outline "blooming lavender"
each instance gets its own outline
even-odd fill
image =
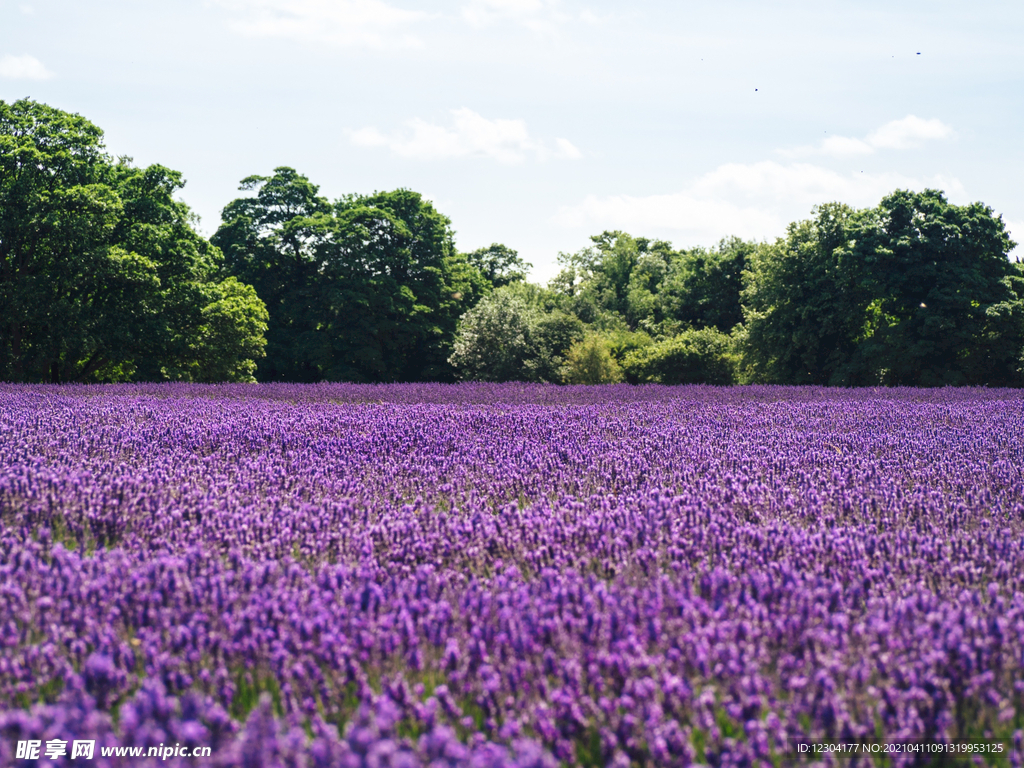
[[[1000,744],[1003,752],[944,758],[942,765],[1021,765],[1024,689],[1024,393],[1006,390],[957,390],[491,385],[324,385],[44,387],[0,385],[0,762],[14,765],[18,739],[96,739],[96,760],[57,758],[57,765],[431,766],[502,767],[844,764],[928,765],[936,758],[920,752],[841,760],[796,752],[797,743]],[[100,757],[100,746],[211,746],[210,759]]]

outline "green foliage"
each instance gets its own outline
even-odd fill
[[[621,364],[625,357],[632,352],[652,345],[656,342],[649,334],[643,331],[630,331],[623,327],[607,330],[601,332],[608,342],[612,356]]]
[[[322,301],[321,288],[317,280],[316,248],[328,239],[332,221],[330,204],[317,195],[318,188],[290,168],[277,168],[273,177],[251,176],[241,181],[240,190],[256,190],[255,197],[235,199],[222,212],[223,223],[211,240],[223,250],[228,273],[253,286],[268,310],[267,353],[257,370],[259,380],[314,381],[322,378],[317,363],[331,354],[323,350],[318,333],[322,322],[316,305]]]
[[[750,379],[770,383],[832,385],[851,385],[860,383],[853,361],[858,337],[863,329],[863,309],[870,299],[865,287],[861,261],[849,253],[850,230],[859,214],[842,204],[832,203],[815,208],[815,219],[790,224],[785,237],[773,244],[760,246],[748,258],[748,275],[743,295],[745,326],[743,337],[743,359]]]
[[[283,700],[280,683],[274,674],[262,668],[239,668],[234,671],[235,694],[232,698],[230,709],[232,716],[240,720],[245,720],[258,705],[261,695],[265,693],[270,695],[273,705],[274,712],[280,717],[283,713]]]
[[[211,383],[223,381],[255,381],[254,375],[256,367],[255,359],[262,356],[265,345],[263,337],[267,327],[268,312],[252,286],[239,282],[235,277],[229,277],[219,283],[205,285],[204,305],[201,311],[202,322],[195,336],[198,343],[189,355],[185,357],[185,366],[173,368],[173,363],[162,368],[167,377],[178,380]]]
[[[158,165],[135,169],[126,158],[116,162],[104,153],[101,130],[83,118],[27,100],[0,104],[0,324],[0,378],[19,381],[159,380],[187,370],[187,377],[207,380],[220,375],[242,380],[262,349],[261,306],[252,300],[219,317],[212,331],[210,306],[220,301],[225,290],[237,296],[240,288],[220,285],[221,254],[194,231],[192,213],[172,196],[184,183],[179,173]]]
[[[460,379],[495,381],[527,380],[527,362],[533,355],[534,336],[538,315],[522,298],[504,290],[499,290],[486,297],[464,315],[460,323],[450,362],[459,372]]]
[[[1019,272],[1006,256],[1013,245],[1000,218],[980,202],[960,207],[948,203],[940,192],[932,190],[916,193],[900,190],[884,198],[880,204],[859,219],[852,231],[852,254],[862,264],[871,300],[863,314],[863,329],[858,358],[865,377],[886,385],[927,386],[978,384],[1005,385],[1019,381],[1017,369],[1024,331],[1024,305]]]
[[[521,281],[517,281],[501,287],[502,290],[521,298],[530,306],[544,313],[560,310],[570,313],[564,296],[548,287],[544,287],[537,284]]]
[[[550,382],[560,382],[563,377],[563,369],[571,348],[585,336],[585,326],[576,316],[556,309],[549,312],[542,312],[536,318],[532,337],[534,341],[531,359],[527,359],[528,380]]]
[[[211,244],[197,234],[189,207],[174,198],[184,183],[180,173],[158,165],[140,169],[105,154],[102,130],[81,117],[26,100],[0,105],[0,379],[20,381],[182,380],[187,381],[396,381],[469,379],[594,382],[730,383],[736,381],[825,385],[1024,385],[1024,268],[1006,258],[1012,244],[1001,219],[985,205],[951,206],[939,191],[895,191],[874,208],[857,211],[838,203],[823,204],[770,245],[726,238],[710,249],[673,250],[668,243],[606,230],[579,252],[558,255],[562,270],[546,289],[524,281],[529,264],[499,242],[463,255],[454,248],[451,222],[418,194],[406,189],[326,200],[306,177],[285,166],[240,183],[252,195],[229,202]]]
[[[615,383],[623,381],[623,371],[611,353],[611,345],[607,339],[598,334],[589,334],[582,340],[577,342],[568,350],[563,377],[566,384],[585,384],[589,385]]]
[[[558,259],[563,270],[549,283],[552,289],[566,298],[565,308],[585,322],[602,327],[611,325],[609,314],[625,321],[634,330],[642,321],[655,322],[659,319],[653,316],[658,303],[653,299],[674,255],[668,242],[636,238],[619,231],[607,231],[591,238],[594,245],[573,254],[560,254]]]
[[[886,197],[876,208],[859,211],[834,203],[816,208],[814,219],[789,225],[787,237],[757,249],[749,258],[744,300],[743,358],[748,377],[756,381],[791,384],[935,386],[973,384],[1008,385],[1021,383],[1021,350],[1024,343],[1024,289],[1019,268],[1006,255],[1012,246],[1001,220],[984,205],[951,206],[939,191],[927,190],[921,193],[898,191]]]
[[[390,381],[434,380],[452,378],[446,362],[459,317],[484,288],[473,284],[463,260],[461,271],[452,269],[456,261],[450,221],[434,210],[430,203],[409,189],[366,196],[350,196],[337,203],[332,241],[320,251],[335,271],[325,271],[335,289],[330,303],[333,317],[332,344],[338,353],[334,367],[324,370],[327,379]],[[353,321],[352,312],[361,316]]]
[[[212,240],[225,251],[231,273],[252,284],[269,309],[268,352],[256,375],[261,380],[305,381],[330,380],[381,381],[445,380],[453,376],[447,361],[459,316],[490,288],[477,269],[453,248],[451,222],[418,194],[404,189],[369,195],[348,195],[332,205],[318,195],[318,188],[292,169],[281,167],[271,177],[255,176],[243,180],[242,190],[256,190],[256,196],[235,200],[224,209],[222,225]]]
[[[603,332],[622,329],[637,330],[656,336],[672,336],[687,328],[713,327],[727,333],[743,320],[740,299],[743,272],[756,245],[734,237],[722,240],[715,248],[677,252],[666,242],[634,237],[616,230],[592,237],[593,246],[572,254],[560,254],[561,271],[549,287],[563,298],[562,306]]]
[[[465,255],[467,262],[476,268],[487,282],[496,288],[515,283],[525,281],[528,272],[532,265],[521,259],[516,251],[497,242],[487,247],[478,249]]]
[[[628,324],[634,328],[653,324],[662,320],[661,307],[658,299],[666,276],[669,271],[669,262],[662,252],[640,254],[629,276],[626,292],[626,308],[625,316]]]
[[[498,289],[483,299],[461,319],[450,362],[457,368],[461,379],[489,381],[559,381],[566,354],[570,347],[585,334],[583,323],[574,316],[556,309],[545,311],[529,301],[529,296],[540,297],[539,292],[510,285]]]
[[[747,261],[757,247],[754,243],[734,237],[723,239],[713,250],[698,248],[682,253],[673,261],[657,299],[661,316],[676,321],[686,327],[697,328],[712,327],[726,333],[743,321],[741,301],[742,273],[747,267]]]
[[[703,384],[726,385],[736,383],[736,364],[732,349],[733,343],[730,337],[712,328],[687,330],[674,337],[636,349],[624,357],[623,368],[629,381],[636,383],[687,384]]]

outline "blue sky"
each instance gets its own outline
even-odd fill
[[[458,0],[414,3],[403,0],[178,0],[174,3],[112,0],[0,0],[0,100],[28,97],[86,116],[105,130],[108,150],[146,164],[158,162],[183,172],[188,182],[181,195],[201,217],[200,229],[210,235],[242,178],[288,164],[309,176],[327,197],[407,186],[424,194],[452,219],[461,250],[503,241],[534,264],[533,278],[544,282],[557,272],[556,254],[586,247],[589,235],[611,228],[670,240],[678,247],[711,244],[728,235],[771,240],[818,203],[835,200],[867,207],[895,188],[940,188],[957,204],[980,200],[1001,213],[1017,240],[1024,241],[1024,5],[1019,2],[827,2],[594,2],[566,0]]]

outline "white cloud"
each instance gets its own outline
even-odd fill
[[[53,76],[39,60],[30,55],[15,56],[11,55],[5,55],[0,60],[0,77],[11,79],[44,80]]]
[[[463,7],[464,16],[482,19],[489,15],[493,17],[520,17],[534,15],[545,10],[551,3],[544,0],[472,0]]]
[[[580,20],[588,24],[595,25],[599,25],[617,21],[626,18],[626,15],[621,14],[605,13],[599,14],[589,9],[584,9],[579,16]]]
[[[824,139],[821,145],[820,152],[822,154],[838,156],[849,155],[864,155],[874,153],[874,147],[870,144],[860,139],[838,136],[833,136]]]
[[[388,147],[394,154],[404,157],[426,160],[473,156],[490,158],[504,164],[520,164],[530,156],[540,159],[551,157],[574,159],[582,156],[581,152],[565,138],[554,139],[554,149],[549,149],[545,143],[531,137],[524,121],[512,119],[488,119],[467,108],[452,110],[453,124],[451,128],[429,123],[417,117],[407,122],[410,132],[386,134],[373,127],[364,128],[351,133],[350,140],[358,146],[375,147]]]
[[[554,217],[555,224],[574,229],[620,229],[638,234],[707,243],[732,234],[751,239],[772,239],[783,234],[788,223],[808,217],[814,205],[831,201],[840,201],[858,207],[874,205],[885,195],[897,188],[921,189],[932,186],[953,194],[963,193],[960,181],[938,177],[919,179],[895,173],[842,173],[816,165],[804,163],[782,164],[771,161],[750,164],[725,164],[702,176],[680,192],[647,196],[589,196],[578,204],[561,208]]]
[[[557,149],[554,155],[568,159],[578,159],[583,156],[579,149],[566,139],[562,138],[555,138],[555,144]]]
[[[571,15],[561,10],[559,0],[469,0],[462,8],[462,16],[471,26],[482,27],[504,22],[518,23],[540,34],[549,34],[555,32],[558,26],[572,19]],[[580,18],[584,18],[588,12],[584,11]]]
[[[879,148],[904,149],[920,146],[924,141],[945,139],[951,137],[954,133],[951,127],[936,119],[925,120],[912,115],[900,120],[892,121],[882,126],[867,137],[867,141],[871,146]]]
[[[392,47],[417,47],[422,44],[420,40],[402,29],[428,16],[422,12],[397,8],[381,0],[215,0],[222,6],[235,13],[232,27],[242,34],[260,37],[278,37],[306,41],[323,41],[341,45],[383,48]]]
[[[808,146],[779,151],[783,156],[796,157],[815,155],[848,156],[873,154],[877,149],[906,149],[917,148],[927,141],[946,139],[955,135],[953,129],[938,119],[923,119],[909,114],[907,117],[887,123],[862,139],[841,136],[837,135],[825,138],[816,148]]]

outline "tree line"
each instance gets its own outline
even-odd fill
[[[494,318],[493,314],[565,313],[585,323],[574,345],[565,350],[564,381],[619,380],[666,383],[760,383],[859,386],[1023,385],[1024,373],[1024,266],[1007,258],[1013,247],[1001,219],[983,204],[951,205],[941,192],[897,190],[874,207],[858,210],[834,202],[816,207],[808,220],[793,223],[774,243],[755,243],[729,237],[710,249],[673,250],[670,244],[609,231],[593,238],[592,247],[560,256],[562,271],[548,287],[488,297],[469,313],[455,342],[455,359],[486,377],[507,375],[496,367],[531,369],[531,351],[524,352],[520,362],[485,360],[483,347],[517,348],[509,330],[518,324]],[[538,334],[533,350],[545,346]]]
[[[859,210],[837,203],[822,204],[773,243],[727,238],[710,248],[675,249],[670,243],[610,230],[592,238],[589,247],[559,256],[560,272],[546,287],[525,280],[530,265],[501,243],[464,254],[456,248],[451,221],[418,193],[405,189],[327,200],[307,177],[286,166],[241,181],[242,196],[225,206],[219,228],[208,241],[196,232],[196,217],[174,195],[184,184],[180,173],[155,164],[144,169],[105,153],[101,130],[83,118],[28,100],[0,104],[0,381],[396,381],[515,380],[566,383],[766,383],[838,385],[1023,385],[1024,377],[1024,267],[1007,256],[1013,245],[1000,218],[985,204],[951,205],[939,191],[895,191],[874,207]]]

